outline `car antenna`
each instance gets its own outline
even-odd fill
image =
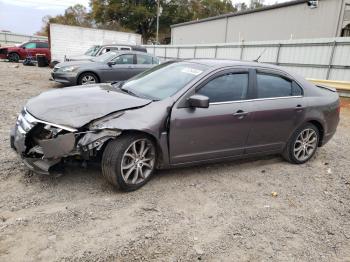
[[[252,60],[255,62],[259,62],[259,60],[264,53],[265,53],[266,49],[266,47],[260,54],[257,58],[258,59]]]

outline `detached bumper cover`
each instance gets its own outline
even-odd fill
[[[38,147],[42,150],[43,155],[40,157],[32,157],[28,152],[33,149],[28,150],[27,144],[28,134],[38,122],[34,122],[37,120],[24,110],[20,115],[17,120],[15,127],[11,129],[10,136],[10,145],[17,153],[22,160],[25,165],[31,170],[36,173],[43,174],[49,174],[49,169],[61,161],[62,157],[69,155],[72,150],[73,152],[75,145],[75,135],[72,133],[63,134],[51,139],[43,139],[39,141]]]

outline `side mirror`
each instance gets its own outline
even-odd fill
[[[117,63],[111,61],[106,64],[110,67],[116,64]]]
[[[194,95],[190,97],[189,96],[188,101],[190,106],[194,108],[208,108],[209,106],[209,98],[207,96],[199,95]]]
[[[24,47],[23,45],[22,49],[26,49],[25,45]]]

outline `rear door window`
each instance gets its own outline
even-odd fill
[[[262,73],[257,73],[257,98],[269,98],[280,97],[295,96],[302,95],[302,89],[293,81],[278,75]]]
[[[42,42],[38,42],[37,44],[37,48],[49,48],[49,47],[48,43]]]
[[[197,93],[205,96],[209,97],[210,103],[236,101],[245,99],[247,94],[248,86],[248,73],[227,73],[229,74],[222,75],[210,81],[201,88]]]
[[[152,58],[151,56],[147,55],[143,55],[137,54],[137,64],[151,64],[153,63]]]

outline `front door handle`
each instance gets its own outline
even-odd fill
[[[238,117],[238,119],[242,119],[243,118],[247,115],[248,115],[248,112],[246,112],[242,110],[237,110],[239,111],[236,111],[233,115]]]

